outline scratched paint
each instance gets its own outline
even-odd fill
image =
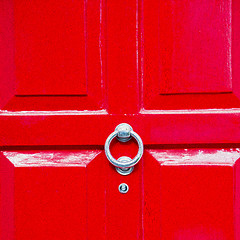
[[[42,166],[51,167],[49,166],[58,167],[86,167],[88,163],[90,163],[92,159],[93,159],[102,151],[92,151],[87,151],[43,151],[33,152],[35,151],[29,152],[10,152],[8,151],[2,152],[5,157],[9,159],[12,164],[16,167],[44,167]]]
[[[157,160],[162,162],[162,165],[230,165],[232,166],[240,157],[240,151],[239,147],[234,149],[186,149],[164,150],[148,150],[149,153]]]

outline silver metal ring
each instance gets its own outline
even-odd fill
[[[128,168],[132,167],[138,163],[142,156],[144,147],[143,148],[143,143],[140,137],[137,133],[133,131],[130,125],[123,123],[125,124],[122,124],[118,125],[114,132],[110,134],[105,143],[105,152],[106,156],[111,163],[116,167],[121,168]],[[128,157],[123,156],[121,157],[117,160],[113,157],[110,151],[110,145],[112,141],[115,137],[121,141],[119,138],[120,135],[121,137],[122,131],[121,133],[118,129],[121,127],[125,127],[124,131],[128,126],[128,131],[127,133],[125,132],[122,134],[129,134],[129,136],[124,138],[122,141],[122,142],[126,142],[127,137],[128,139],[128,140],[132,137],[137,141],[139,149],[137,155],[132,159]]]

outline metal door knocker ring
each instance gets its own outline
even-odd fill
[[[121,174],[122,175],[126,175],[130,174],[133,170],[135,165],[138,163],[141,158],[143,154],[143,143],[139,135],[133,131],[132,127],[129,124],[123,123],[117,126],[114,132],[110,134],[105,143],[105,152],[106,156],[111,163],[116,167],[117,172]],[[124,156],[120,157],[116,160],[112,155],[110,151],[110,147],[111,141],[116,137],[120,142],[125,142],[129,141],[132,137],[137,141],[139,149],[137,154],[132,160],[130,157]]]

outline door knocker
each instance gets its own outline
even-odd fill
[[[118,173],[122,175],[126,175],[130,174],[133,170],[135,165],[138,163],[142,156],[144,147],[143,148],[143,143],[140,137],[137,133],[133,131],[132,127],[129,124],[123,123],[117,126],[114,132],[110,134],[105,143],[105,152],[106,156],[110,162],[114,165]],[[112,155],[110,151],[110,146],[111,142],[115,137],[121,142],[125,142],[129,141],[132,137],[137,141],[139,149],[137,154],[132,160],[131,158],[126,156],[122,156],[117,159],[115,159]]]

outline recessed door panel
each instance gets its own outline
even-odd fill
[[[233,80],[232,57],[232,36],[232,19],[235,19],[235,15],[232,15],[232,8],[231,1],[227,0],[221,1],[144,1],[142,6],[143,12],[142,29],[143,27],[142,50],[144,54],[143,63],[143,104],[145,109],[159,109],[163,110],[174,109],[198,109],[240,107],[238,86],[239,84],[238,78]]]
[[[87,93],[87,55],[87,18],[86,3],[83,1],[43,1],[23,2],[18,0],[14,2],[14,22],[16,50],[15,56],[16,62],[17,95],[79,95]]]
[[[2,39],[3,51],[1,51],[1,85],[5,86],[2,92],[3,98],[0,99],[0,107],[5,110],[23,111],[30,110],[93,110],[102,109],[105,103],[103,96],[105,81],[102,76],[103,69],[104,55],[99,44],[103,39],[102,15],[100,15],[100,1],[95,1],[93,4],[86,1],[43,1],[25,2],[16,0],[12,1],[4,0],[1,4],[1,8],[2,14],[1,19]]]

